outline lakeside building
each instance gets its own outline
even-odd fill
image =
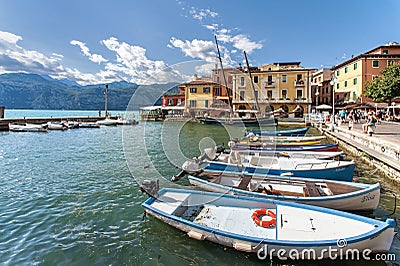
[[[312,77],[311,88],[312,106],[316,106],[324,104],[328,105],[332,105],[333,85],[330,84],[332,79],[332,70],[328,68],[323,68],[313,73]]]
[[[220,107],[229,108],[229,102],[232,103],[233,93],[232,94],[233,82],[233,75],[241,72],[241,65],[237,68],[224,68],[224,72],[222,69],[218,68],[218,64],[216,64],[214,69],[212,70],[212,74],[211,78],[214,83],[220,85],[214,85],[213,97],[214,99],[214,107]],[[224,85],[226,80],[226,86]],[[224,79],[225,76],[225,81]]]
[[[310,112],[312,103],[311,86],[312,74],[317,70],[300,66],[300,62],[279,62],[277,63],[268,64],[258,67],[250,67],[250,71],[252,75],[255,90],[253,91],[248,71],[246,68],[241,72],[233,74],[233,110],[241,116],[244,116],[250,113],[257,113],[257,102],[261,114],[269,113],[273,111],[281,109],[288,113],[293,114],[294,117],[302,117],[304,113]]]
[[[391,42],[387,44],[379,46],[371,50],[351,58],[333,67],[332,70],[336,78],[335,87],[335,104],[344,104],[354,102],[372,102],[372,100],[364,96],[365,88],[365,83],[368,81],[372,81],[375,77],[380,75],[382,70],[387,66],[396,62],[400,62],[400,44],[396,42]]]
[[[196,75],[194,75],[194,80],[180,85],[184,88],[185,94],[185,113],[188,113],[191,117],[202,115],[207,112],[216,111],[221,108],[221,101],[217,101],[217,95],[221,96],[222,94],[221,84],[212,81],[212,77],[199,77]],[[226,110],[230,107],[228,106],[222,109],[226,109]]]

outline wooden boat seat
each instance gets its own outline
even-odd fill
[[[236,188],[243,190],[246,190],[248,185],[250,182],[252,178],[252,175],[246,175],[242,177],[241,181]]]
[[[304,193],[310,197],[317,197],[321,196],[318,189],[314,183],[312,182],[306,182],[306,187],[304,188],[306,191],[306,193]]]

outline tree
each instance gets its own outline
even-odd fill
[[[368,97],[375,101],[384,101],[388,100],[390,105],[393,98],[400,96],[400,61],[399,63],[388,65],[381,73],[382,75],[377,77],[370,82],[366,82],[364,96]]]

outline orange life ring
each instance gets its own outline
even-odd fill
[[[275,227],[276,225],[276,215],[273,211],[264,209],[259,209],[261,210],[255,210],[252,215],[252,218],[255,223],[259,226],[267,228]],[[260,216],[264,216],[267,215],[271,217],[272,219],[268,221],[264,221],[260,220]]]

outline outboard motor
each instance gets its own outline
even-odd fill
[[[159,180],[144,180],[141,185],[140,188],[142,192],[146,193],[149,197],[156,198],[158,197],[159,184]]]

